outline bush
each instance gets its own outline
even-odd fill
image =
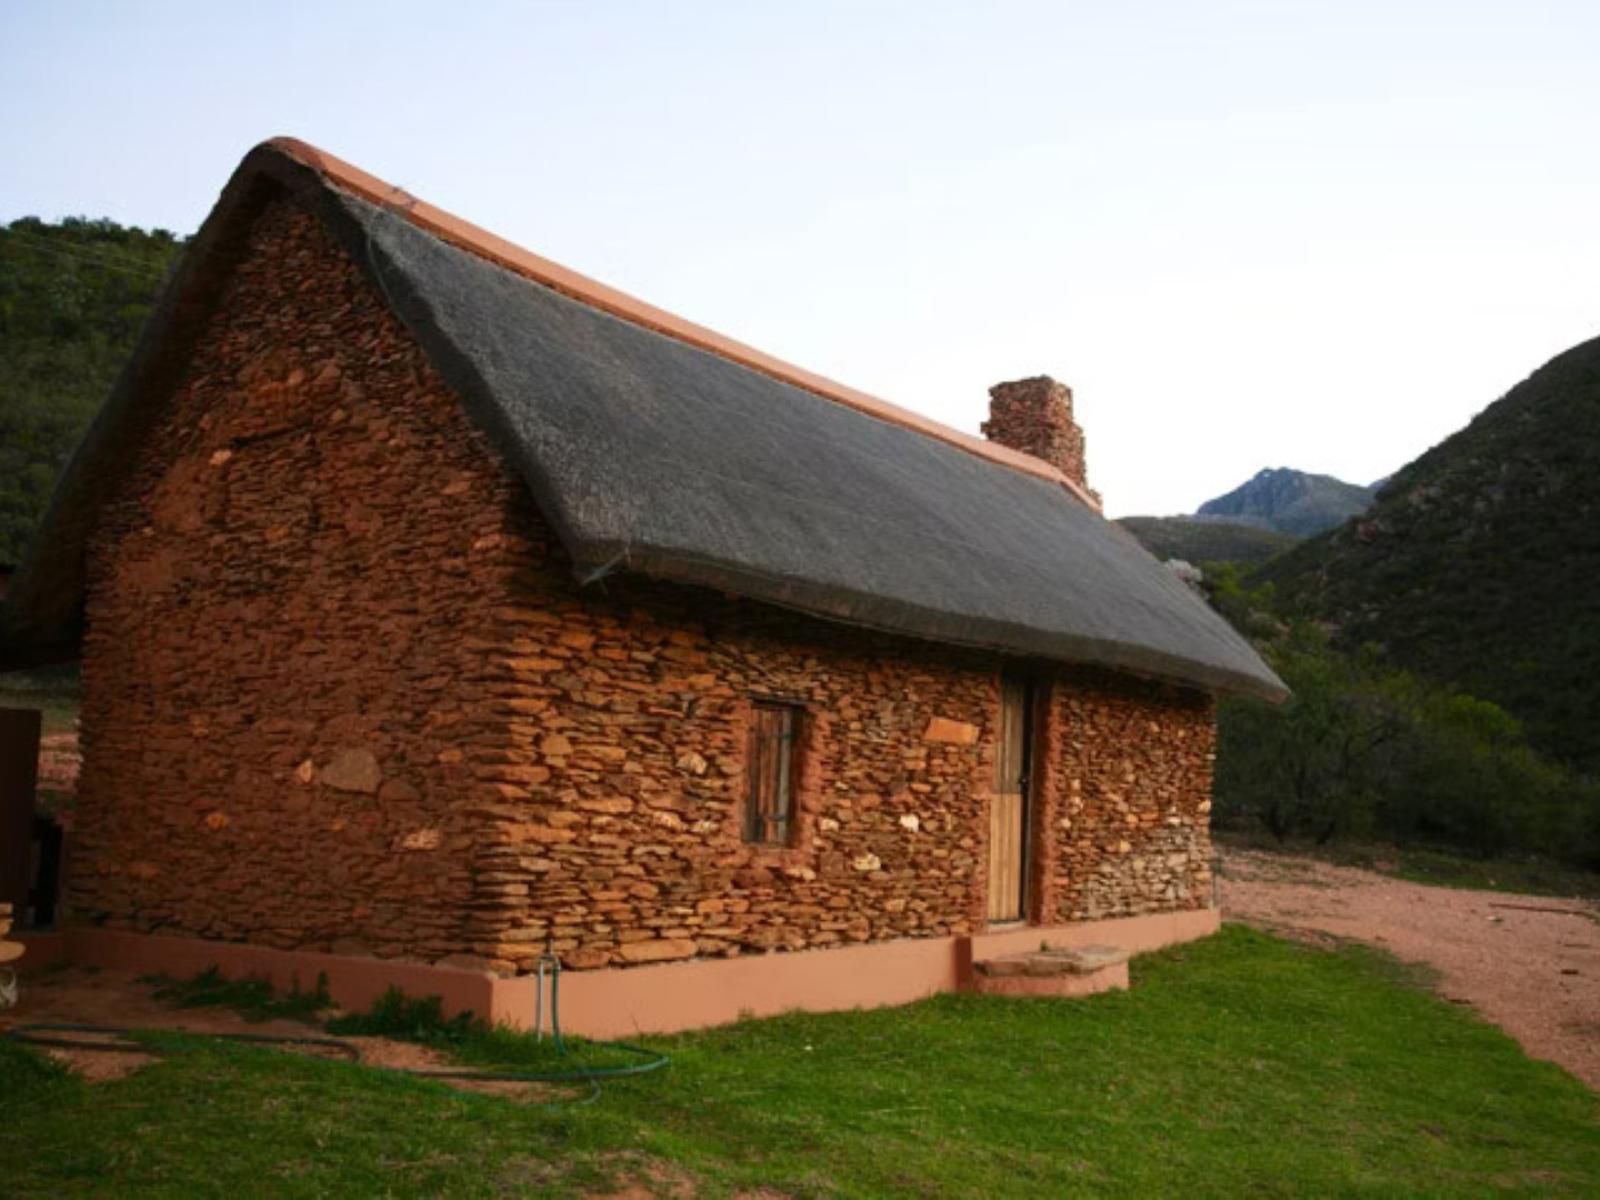
[[[1336,837],[1371,836],[1380,792],[1373,774],[1373,751],[1394,735],[1392,710],[1364,681],[1353,663],[1329,649],[1325,637],[1311,627],[1298,627],[1287,644],[1271,655],[1275,669],[1293,692],[1281,707],[1254,700],[1226,701],[1220,708],[1215,814],[1220,825],[1260,822],[1277,838],[1308,837],[1324,843]]]
[[[1257,644],[1294,694],[1281,706],[1236,699],[1220,705],[1215,818],[1220,828],[1262,825],[1277,838],[1354,839],[1377,837],[1403,845],[1443,845],[1486,858],[1521,850],[1550,855],[1585,866],[1600,866],[1600,785],[1541,757],[1528,743],[1521,723],[1497,705],[1394,668],[1371,647],[1352,654],[1334,648],[1324,630],[1307,623],[1284,624],[1272,615],[1270,591],[1249,592],[1227,573],[1213,582],[1213,601],[1238,628],[1254,632],[1273,627],[1277,632]]]

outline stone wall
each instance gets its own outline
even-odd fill
[[[1205,695],[1089,671],[1065,672],[1056,689],[1048,736],[1055,779],[1054,800],[1041,819],[1054,822],[1052,886],[1044,902],[1045,920],[1064,921],[1105,918],[1210,906],[1212,897],[1209,813],[1215,738],[1214,707]]]
[[[505,593],[518,553],[509,525],[518,490],[388,311],[314,220],[280,201],[267,209],[182,380],[99,520],[89,550],[79,817],[68,892],[75,916],[109,926],[439,961],[464,949],[477,880],[476,838],[482,822],[469,810],[481,768],[463,749],[495,747],[508,736],[481,666],[496,595]]]
[[[101,520],[91,547],[79,835],[70,886],[75,916],[115,927],[527,971],[548,946],[574,968],[967,932],[981,928],[1001,662],[992,657],[851,629],[703,590],[620,576],[579,589],[565,554],[527,496],[369,287],[309,218],[282,204],[269,208],[190,368]],[[1205,901],[1211,710],[1203,698],[1077,672],[1062,676],[1040,708],[1047,754],[1034,821],[1034,919],[1048,921],[1199,906]],[[750,710],[763,697],[801,707],[796,836],[783,848],[743,841]]]
[[[519,752],[482,859],[493,872],[501,903],[483,910],[483,954],[498,963],[526,961],[551,941],[570,965],[587,966],[971,931],[982,924],[987,792],[994,769],[991,733],[999,711],[997,665],[986,659],[798,618],[783,611],[691,589],[627,578],[609,581],[602,596],[580,595],[560,550],[547,537],[536,547],[506,618],[517,634],[496,658]],[[802,706],[797,833],[790,849],[751,845],[743,840],[750,705],[758,697],[789,699]]]

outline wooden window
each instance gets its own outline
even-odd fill
[[[795,764],[802,711],[797,705],[762,701],[751,704],[749,771],[745,840],[755,843],[785,845],[791,843],[794,821]]]

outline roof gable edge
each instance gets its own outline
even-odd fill
[[[1056,468],[1036,458],[958,430],[775,357],[678,316],[540,256],[425,201],[301,140],[279,136],[261,144],[256,151],[273,150],[312,170],[335,186],[396,214],[433,236],[591,307],[869,415],[945,443],[982,458],[1058,484],[1092,510],[1100,513],[1101,503]]]

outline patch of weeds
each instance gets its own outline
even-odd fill
[[[140,981],[155,985],[154,997],[181,1008],[220,1007],[232,1009],[252,1023],[275,1019],[290,1019],[314,1022],[321,1012],[333,1006],[326,975],[320,972],[313,990],[302,990],[297,978],[286,995],[278,995],[269,979],[258,977],[227,979],[213,966],[187,980],[175,980],[165,976],[145,976]]]
[[[536,1070],[561,1070],[637,1064],[638,1058],[605,1043],[567,1036],[562,1044],[504,1024],[492,1024],[467,1012],[444,1018],[440,996],[412,997],[391,986],[366,1013],[341,1015],[327,1022],[325,1028],[333,1035],[374,1036],[416,1043],[442,1051],[463,1064],[485,1067]]]
[[[465,1039],[472,1026],[484,1023],[475,1020],[469,1011],[447,1019],[443,1016],[441,996],[411,997],[392,985],[365,1013],[346,1014],[328,1021],[325,1026],[328,1032],[338,1035],[378,1036],[442,1048],[458,1047]]]

